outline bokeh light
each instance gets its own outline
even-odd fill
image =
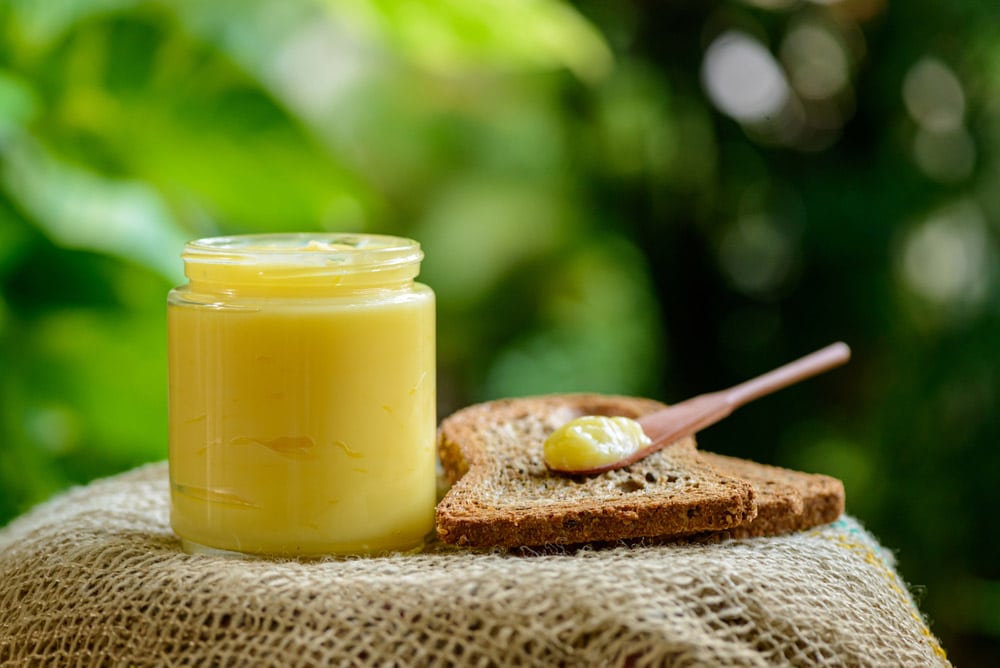
[[[702,82],[711,100],[722,112],[743,123],[759,123],[775,117],[789,104],[790,94],[788,83],[779,64],[767,48],[752,36],[738,31],[728,31],[715,38],[706,51],[702,69]]]
[[[924,128],[932,131],[941,132],[956,130],[961,126],[964,120],[966,103],[962,86],[954,72],[941,61],[933,57],[924,57],[912,66],[908,71],[903,82],[902,93],[907,110],[913,119]]]
[[[788,71],[792,85],[800,96],[812,100],[826,100],[840,93],[849,85],[850,65],[845,47],[835,35],[826,27],[810,21],[794,26],[786,35],[781,45],[781,58]]]
[[[917,130],[913,143],[913,153],[916,164],[929,178],[942,183],[956,183],[965,180],[973,173],[976,157],[976,147],[970,134],[962,127],[945,131],[937,131],[922,127]]]
[[[944,306],[980,306],[988,299],[994,279],[996,252],[981,210],[971,201],[964,201],[949,206],[933,213],[907,234],[904,241],[902,255],[902,272],[907,285],[913,292],[926,299]]]

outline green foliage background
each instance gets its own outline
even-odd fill
[[[670,401],[728,385],[841,338],[855,349],[851,366],[750,406],[700,436],[703,448],[838,476],[847,484],[848,508],[898,553],[901,569],[957,664],[984,662],[1000,648],[1000,532],[995,518],[998,452],[998,226],[1000,222],[1000,10],[991,2],[747,0],[743,2],[443,1],[371,0],[251,1],[2,0],[0,9],[0,524],[63,488],[166,456],[165,293],[182,279],[179,253],[185,239],[262,231],[352,230],[401,234],[420,239],[427,253],[422,277],[439,295],[440,413],[497,396],[572,390],[645,394]],[[716,96],[709,53],[734,33],[763,47],[791,92],[783,108],[754,118]],[[754,98],[745,55],[721,80]]]

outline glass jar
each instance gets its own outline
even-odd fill
[[[367,554],[416,549],[433,527],[435,500],[435,316],[433,291],[415,280],[423,254],[416,241],[390,236],[333,234],[278,234],[223,237],[190,242],[182,254],[189,283],[170,292],[168,300],[171,524],[188,552],[221,551],[244,554],[310,557],[343,554]]]

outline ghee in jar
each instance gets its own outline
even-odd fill
[[[207,239],[188,243],[182,255],[189,283],[172,291],[168,299],[171,525],[188,552],[221,551],[243,554],[310,557],[343,554],[370,554],[419,548],[433,527],[435,499],[435,315],[433,291],[415,280],[423,254],[415,241],[385,235],[252,235]]]

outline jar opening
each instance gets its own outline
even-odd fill
[[[419,262],[423,256],[418,242],[405,238],[385,235],[361,234],[322,233],[316,234],[298,233],[294,234],[258,234],[208,238],[189,242],[181,256],[187,263],[244,264],[266,265],[291,263],[324,266],[365,267],[372,265],[380,265]]]
[[[418,272],[423,255],[418,242],[405,238],[385,235],[330,233],[295,233],[242,235],[201,239],[187,243],[182,254],[185,265],[185,273],[194,289],[250,294],[262,289],[269,291],[306,289],[321,290],[369,289],[396,286],[412,282]]]

